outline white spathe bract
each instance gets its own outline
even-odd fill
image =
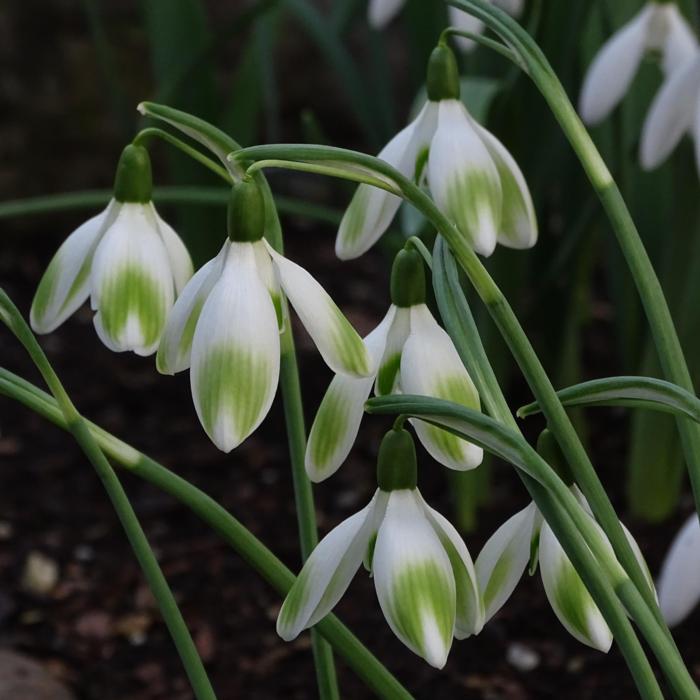
[[[537,239],[537,225],[533,203],[524,177],[517,164],[501,142],[472,118],[460,100],[446,99],[438,102],[428,101],[414,121],[400,133],[378,155],[407,177],[419,182],[425,179],[438,207],[459,228],[477,252],[487,256],[492,253],[497,243],[519,249],[532,247]],[[351,259],[359,256],[371,247],[389,227],[402,200],[396,195],[363,183],[359,186],[341,221],[336,242],[336,254],[342,259]]]
[[[697,43],[691,30],[675,3],[648,2],[636,15],[604,43],[588,70],[581,92],[579,110],[585,122],[595,124],[603,120],[623,98],[633,80],[645,53],[649,51],[661,51],[663,72],[668,76],[687,62],[697,50]]]
[[[392,393],[412,393],[450,400],[479,411],[480,403],[478,393],[449,336],[437,323],[424,303],[400,308],[393,305],[377,328],[365,338],[365,344],[375,365],[375,374],[370,378],[357,379],[338,375],[332,381],[320,406],[310,432],[305,459],[307,474],[317,483],[331,476],[345,460],[356,438],[363,413],[363,407],[374,385],[376,395]],[[437,461],[452,469],[467,470],[477,467],[483,459],[482,449],[448,432],[419,420],[412,420],[414,427],[423,445]]]
[[[676,536],[663,563],[658,583],[659,602],[662,613],[669,626],[674,626],[682,622],[700,601],[700,525],[697,514],[693,513],[688,519]]]
[[[192,275],[192,263],[184,244],[170,226],[159,217],[152,203],[123,203],[112,200],[103,212],[78,227],[64,242],[54,256],[41,280],[34,298],[30,315],[31,326],[38,333],[48,333],[58,327],[89,298],[95,311],[94,324],[99,337],[111,349],[117,351],[131,350],[140,355],[148,355],[155,352],[175,298]]]
[[[418,490],[402,489],[389,492],[379,490],[366,508],[337,526],[320,542],[305,564],[282,605],[277,622],[277,633],[287,641],[294,639],[302,630],[312,626],[330,612],[345,592],[363,560],[367,560],[372,571],[380,607],[391,628],[402,642],[436,668],[444,667],[454,635],[462,638],[479,632],[483,625],[483,609],[472,562],[466,546],[447,520],[427,506]]]
[[[279,326],[282,290],[286,293],[327,363],[336,371],[358,378],[373,376],[372,360],[361,339],[325,291],[308,272],[275,252],[262,240],[255,242],[231,242],[227,240],[218,256],[203,266],[184,288],[169,317],[157,354],[157,368],[161,373],[172,374],[189,368],[193,400],[200,420],[206,432],[219,449],[228,452],[245,440],[258,426],[268,413],[278,385],[280,358]]]

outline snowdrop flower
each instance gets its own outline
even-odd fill
[[[661,164],[668,156],[686,133],[693,137],[695,144],[696,161],[700,170],[700,53],[696,52],[695,57],[668,77],[655,97],[643,126],[640,148],[640,158],[643,169],[652,169]]]
[[[500,141],[472,118],[459,98],[460,90],[458,70],[453,52],[447,46],[438,46],[431,55],[427,78],[428,100],[414,121],[393,138],[378,155],[407,177],[419,182],[425,180],[438,207],[452,221],[480,254],[488,257],[494,250],[497,242],[509,247],[523,249],[534,245],[537,238],[537,227],[532,200],[525,180],[517,164]],[[401,197],[363,183],[358,188],[341,222],[336,241],[336,253],[341,260],[355,258],[370,248],[389,227],[402,201]]]
[[[330,612],[343,595],[363,561],[373,576],[380,607],[392,630],[406,646],[436,668],[444,667],[454,637],[462,639],[479,632],[483,625],[483,608],[470,555],[464,543],[455,529],[445,518],[426,504],[416,486],[416,459],[414,445],[409,433],[402,429],[394,429],[385,436],[379,450],[377,474],[379,487],[368,506],[336,527],[319,543],[306,562],[282,605],[277,622],[277,632],[286,642],[295,639],[301,631],[314,625]]]
[[[147,151],[141,146],[128,145],[122,153],[115,178],[114,196],[104,211],[82,224],[65,240],[52,259],[37,288],[30,314],[31,327],[38,333],[49,333],[59,326],[90,297],[92,309],[96,311],[93,321],[98,335],[106,346],[117,352],[130,350],[140,355],[149,355],[156,351],[167,317],[176,297],[192,275],[191,259],[179,236],[158,214],[151,200],[152,183],[150,162]]]
[[[601,613],[550,527],[543,519],[534,502],[506,521],[488,540],[479,555],[475,564],[478,581],[485,605],[485,621],[489,620],[507,601],[530,562],[530,574],[534,573],[538,563],[545,592],[555,614],[566,629],[579,641],[606,653],[612,644],[612,635]],[[572,491],[590,518],[606,547],[612,550],[607,538],[592,516],[587,502],[577,486],[571,486]],[[653,589],[653,584],[638,546],[627,529],[623,527],[629,541]]]
[[[228,452],[245,440],[260,424],[268,412],[277,389],[280,361],[279,327],[282,289],[292,304],[327,364],[337,373],[364,378],[374,372],[369,355],[361,339],[327,293],[304,269],[274,251],[263,238],[265,223],[265,203],[255,182],[245,180],[234,185],[229,205],[228,220],[229,237],[217,257],[207,263],[195,274],[178,299],[169,318],[157,353],[157,368],[161,373],[172,374],[190,368],[191,389],[196,410],[204,429],[219,449]]]
[[[481,406],[478,393],[449,336],[437,323],[425,303],[425,282],[422,259],[415,250],[402,250],[396,257],[392,271],[391,286],[392,304],[382,322],[365,338],[365,344],[376,368],[375,374],[363,379],[340,374],[334,377],[322,401],[310,432],[305,461],[307,473],[314,482],[322,481],[334,473],[345,460],[356,438],[364,410],[364,405],[373,387],[377,395],[396,393],[418,394],[450,400],[478,410]],[[412,420],[416,433],[426,449],[436,460],[453,469],[466,470],[479,466],[483,457],[482,449],[442,429],[420,420]]]
[[[662,613],[669,626],[674,626],[683,621],[700,600],[700,525],[697,514],[693,513],[676,536],[663,564],[658,584],[659,600]]]
[[[667,77],[687,62],[697,52],[697,43],[693,33],[675,3],[651,0],[626,24],[622,27],[603,45],[588,70],[581,93],[579,110],[583,120],[590,124],[595,124],[605,119],[621,100],[630,86],[646,52],[657,51],[661,53],[663,71]]]

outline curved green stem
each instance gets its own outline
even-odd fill
[[[0,317],[25,348],[51,391],[67,428],[73,435],[100,478],[117,514],[166,624],[179,654],[197,700],[216,700],[216,696],[178,606],[127,496],[119,480],[86,423],[73,404],[36,339],[19,312],[4,291],[0,289]]]
[[[517,55],[510,49],[499,42],[479,34],[459,29],[455,27],[447,27],[440,35],[439,42],[444,43],[449,36],[463,37],[492,50],[498,53],[506,58],[522,69],[524,68]]]
[[[248,564],[282,596],[287,594],[296,576],[258,539],[224,508],[201,490],[95,424],[87,421],[90,432],[102,450],[117,464],[132,474],[151,483],[183,504],[221,536]],[[387,700],[411,700],[412,696],[335,615],[330,614],[314,626],[332,645],[373,692]],[[70,430],[54,398],[31,383],[0,367],[0,393],[18,401],[63,430]]]

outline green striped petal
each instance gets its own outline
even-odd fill
[[[375,387],[375,394],[379,396],[395,393],[399,386],[401,357],[403,347],[410,332],[410,309],[394,307],[396,312],[387,337],[386,346],[379,365]]]
[[[30,312],[30,323],[36,333],[49,333],[60,325],[86,301],[90,293],[90,274],[94,253],[106,229],[116,216],[121,205],[112,200],[104,210],[84,223],[69,235],[52,258],[38,286]]]
[[[278,273],[281,286],[328,366],[337,373],[360,377],[368,377],[374,374],[375,369],[363,341],[321,285],[303,268],[277,253],[268,244],[268,248]]]
[[[439,109],[438,126],[431,143],[428,167],[428,177],[430,189],[437,205],[466,237],[477,252],[485,256],[491,255],[495,248],[498,234],[500,230],[503,195],[498,171],[486,147],[475,130],[463,104],[457,100],[442,100]]]
[[[190,378],[193,397],[198,416],[206,432],[219,449],[229,452],[249,436],[267,415],[275,394],[279,378],[280,346],[277,320],[271,298],[258,275],[252,243],[231,243],[221,274],[205,302],[195,328],[192,345]]]
[[[193,264],[187,248],[180,237],[175,231],[157,212],[154,205],[150,203],[155,218],[157,222],[159,231],[165,245],[175,286],[176,294],[180,294],[193,275]]]
[[[422,304],[410,308],[411,332],[405,344],[401,358],[401,379],[400,388],[403,393],[420,395],[448,400],[477,410],[481,407],[478,393],[449,336],[436,322],[426,305]],[[412,419],[417,435],[428,452],[443,465],[456,470],[466,470],[474,468],[480,464],[483,458],[483,450],[451,433],[417,419]]]
[[[146,204],[122,203],[114,221],[105,233],[95,252],[91,275],[91,304],[97,312],[93,320],[98,336],[111,349],[118,352],[130,350],[140,355],[150,355],[156,350],[174,299],[174,282],[167,250],[159,232],[154,213]]]
[[[390,492],[384,520],[379,528],[375,546],[372,565],[377,596],[384,615],[392,630],[402,642],[436,668],[442,668],[446,662],[455,630],[456,608],[456,587],[450,559],[424,512],[416,490],[398,490]]]

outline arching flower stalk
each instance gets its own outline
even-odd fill
[[[426,504],[416,486],[416,455],[411,435],[403,429],[394,429],[385,436],[380,447],[377,468],[378,488],[368,506],[333,529],[318,545],[304,565],[282,606],[277,623],[278,634],[288,642],[326,616],[346,592],[356,572],[363,563],[373,576],[380,607],[391,629],[404,644],[436,668],[444,667],[454,638],[462,639],[479,632],[483,625],[483,608],[472,561],[466,546],[453,526],[441,515]]]
[[[117,352],[130,350],[140,355],[149,355],[156,351],[168,316],[176,297],[192,275],[192,263],[186,248],[177,234],[158,214],[151,200],[152,183],[150,162],[147,151],[141,146],[129,145],[123,150],[117,170],[113,198],[104,210],[81,225],[65,240],[52,259],[39,284],[32,305],[30,317],[32,327],[36,333],[49,333],[58,327],[89,298],[95,314],[93,321],[98,335],[106,346]]]
[[[280,362],[281,291],[286,294],[327,364],[338,373],[360,378],[372,375],[375,370],[362,340],[326,292],[307,271],[273,250],[264,239],[265,207],[259,188],[253,181],[244,180],[233,186],[228,215],[228,238],[217,257],[207,263],[195,274],[178,299],[168,320],[157,354],[157,368],[161,373],[172,374],[190,368],[191,389],[196,410],[204,429],[219,449],[228,452],[248,437],[267,415],[278,386]]]

